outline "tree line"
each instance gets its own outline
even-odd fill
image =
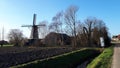
[[[52,22],[44,21],[43,21],[38,24],[45,24],[46,26],[39,28],[41,38],[45,38],[46,35],[51,32],[60,33],[64,33],[68,35],[72,38],[72,44],[70,44],[74,47],[81,46],[85,47],[83,46],[94,47],[100,47],[100,37],[103,37],[105,42],[104,42],[106,46],[109,46],[110,44],[110,39],[108,29],[103,20],[98,19],[94,17],[89,17],[87,18],[82,22],[79,20],[77,15],[78,13],[79,8],[77,6],[71,5],[73,6],[69,6],[65,11],[61,11],[59,12],[54,16],[53,15]],[[22,33],[23,32],[18,29],[14,29],[10,31],[8,37],[11,43],[12,42],[13,44],[13,40],[15,43],[16,41],[20,43],[20,42],[23,43],[23,39],[25,41],[24,37]],[[16,45],[18,45],[17,43]]]

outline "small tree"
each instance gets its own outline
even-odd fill
[[[14,46],[21,46],[23,43],[23,39],[24,39],[22,31],[18,29],[11,29],[8,35],[9,42],[12,44],[14,44]]]

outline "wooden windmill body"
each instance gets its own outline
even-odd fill
[[[33,19],[33,25],[24,25],[21,27],[32,27],[30,38],[33,39],[39,39],[38,28],[41,26],[45,26],[45,24],[37,25],[36,24],[36,14],[34,14]]]

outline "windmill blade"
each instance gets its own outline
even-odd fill
[[[39,25],[35,25],[38,26],[47,26],[45,24],[41,24]]]
[[[33,19],[33,27],[36,23],[36,14],[34,14]]]
[[[20,27],[32,27],[32,25],[23,25]]]

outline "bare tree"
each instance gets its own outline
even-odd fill
[[[59,33],[60,31],[60,27],[61,23],[53,22],[49,25],[49,30],[50,28],[51,32],[54,32]]]
[[[102,30],[102,28],[106,27],[104,22],[102,20],[96,19],[95,28],[94,26],[93,33],[93,39],[92,39],[94,44],[99,46],[100,45],[100,41],[99,38],[104,36]]]
[[[59,12],[52,18],[52,22],[49,26],[49,30],[50,28],[51,32],[62,33],[63,33],[62,29],[64,28],[62,26],[63,22],[62,24],[63,20],[63,12],[61,12],[63,11]],[[57,37],[55,41],[57,42]],[[62,37],[61,42],[63,38],[64,37]],[[62,43],[61,44],[62,46]]]
[[[76,6],[70,6],[65,12],[64,16],[65,20],[66,26],[70,32],[70,33],[73,37],[74,40],[73,41],[74,48],[76,45],[76,37],[77,39],[76,28],[77,18],[76,13],[77,15],[78,7]]]
[[[52,31],[58,33],[62,32],[62,22],[63,12],[61,12],[63,11],[59,12],[52,18],[52,22],[49,26],[49,29],[52,30],[54,30]]]
[[[97,19],[93,17],[89,17],[91,18],[87,18],[83,23],[82,25],[81,23],[77,29],[78,29],[78,34],[79,40],[81,43],[79,44],[84,45],[86,45],[90,47],[99,46],[100,48],[100,37],[103,37],[105,41],[105,43],[109,45],[109,41],[110,39],[108,35],[108,31],[106,27],[104,22],[101,20]]]
[[[85,27],[84,23],[79,23],[78,27],[77,28],[77,34],[78,40],[77,41],[79,45],[85,47],[87,45],[87,41],[86,34],[84,34],[84,32],[83,28]]]
[[[92,39],[91,38],[94,26],[95,26],[96,20],[95,18],[87,18],[85,21],[85,26],[83,28],[84,33],[86,38],[87,38],[87,42],[88,46],[89,46],[93,45],[91,44],[92,42],[91,41]]]
[[[22,31],[18,29],[11,29],[8,35],[9,42],[15,45],[16,46],[21,46],[23,42],[22,42],[24,38],[23,35]]]

